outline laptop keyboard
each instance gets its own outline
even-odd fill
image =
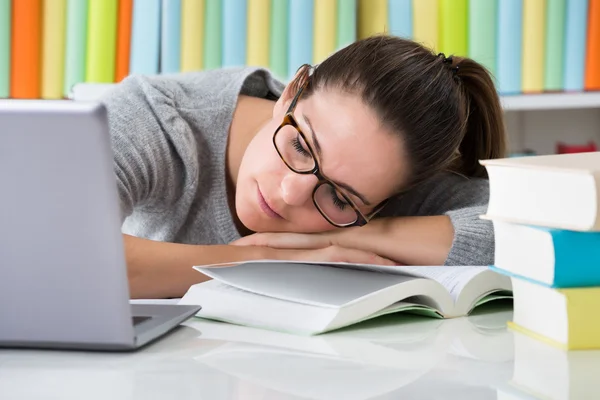
[[[152,318],[149,316],[135,316],[131,318],[134,326],[138,325],[143,322]]]

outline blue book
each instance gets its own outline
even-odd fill
[[[162,73],[175,73],[180,72],[181,68],[180,62],[181,60],[181,0],[162,0],[161,31],[161,36],[160,69]]]
[[[223,0],[223,6],[222,16],[223,20],[222,27],[222,44],[223,48],[222,53],[222,61],[223,67],[243,66],[246,62],[246,40],[247,18],[247,0]]]
[[[565,28],[564,75],[564,89],[567,91],[584,91],[584,86],[585,62],[587,27],[587,20],[588,0],[569,0],[567,3]]]
[[[412,0],[388,0],[388,13],[389,33],[392,35],[410,39],[412,38]]]
[[[292,79],[300,66],[304,64],[311,64],[313,56],[313,16],[314,4],[313,0],[289,0],[289,12],[288,17],[289,35],[288,40],[292,45],[288,46],[288,78]]]
[[[495,263],[490,268],[505,275],[514,276],[542,285],[555,288],[564,288],[600,286],[600,232],[584,231],[574,231],[505,222],[494,220],[495,254]]]
[[[130,74],[157,74],[159,70],[160,34],[161,0],[134,0],[133,7],[130,55]]]
[[[522,38],[523,0],[502,0],[498,2],[498,20],[496,65],[497,89],[500,94],[517,94],[521,93]]]

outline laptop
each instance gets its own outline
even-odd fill
[[[164,335],[198,312],[201,307],[175,304],[136,304],[130,300],[117,188],[105,108],[99,103],[56,100],[0,100],[0,347],[19,347],[96,350],[135,350]]]

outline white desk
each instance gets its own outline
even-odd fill
[[[388,316],[341,331],[314,337],[301,337],[197,319],[190,320],[168,336],[138,352],[122,354],[24,350],[0,350],[0,399],[13,400],[44,399],[180,399],[264,399],[534,399],[510,385],[514,373],[540,391],[550,391],[552,398],[597,398],[600,378],[600,352],[562,352],[506,329],[505,324],[513,315],[509,307],[492,308],[467,318],[442,321],[406,315]],[[593,390],[586,395],[582,390],[586,388]]]

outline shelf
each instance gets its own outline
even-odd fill
[[[600,92],[581,92],[577,93],[554,93],[532,94],[508,96],[501,96],[501,101],[505,111],[521,111],[536,110],[571,109],[600,108]]]

